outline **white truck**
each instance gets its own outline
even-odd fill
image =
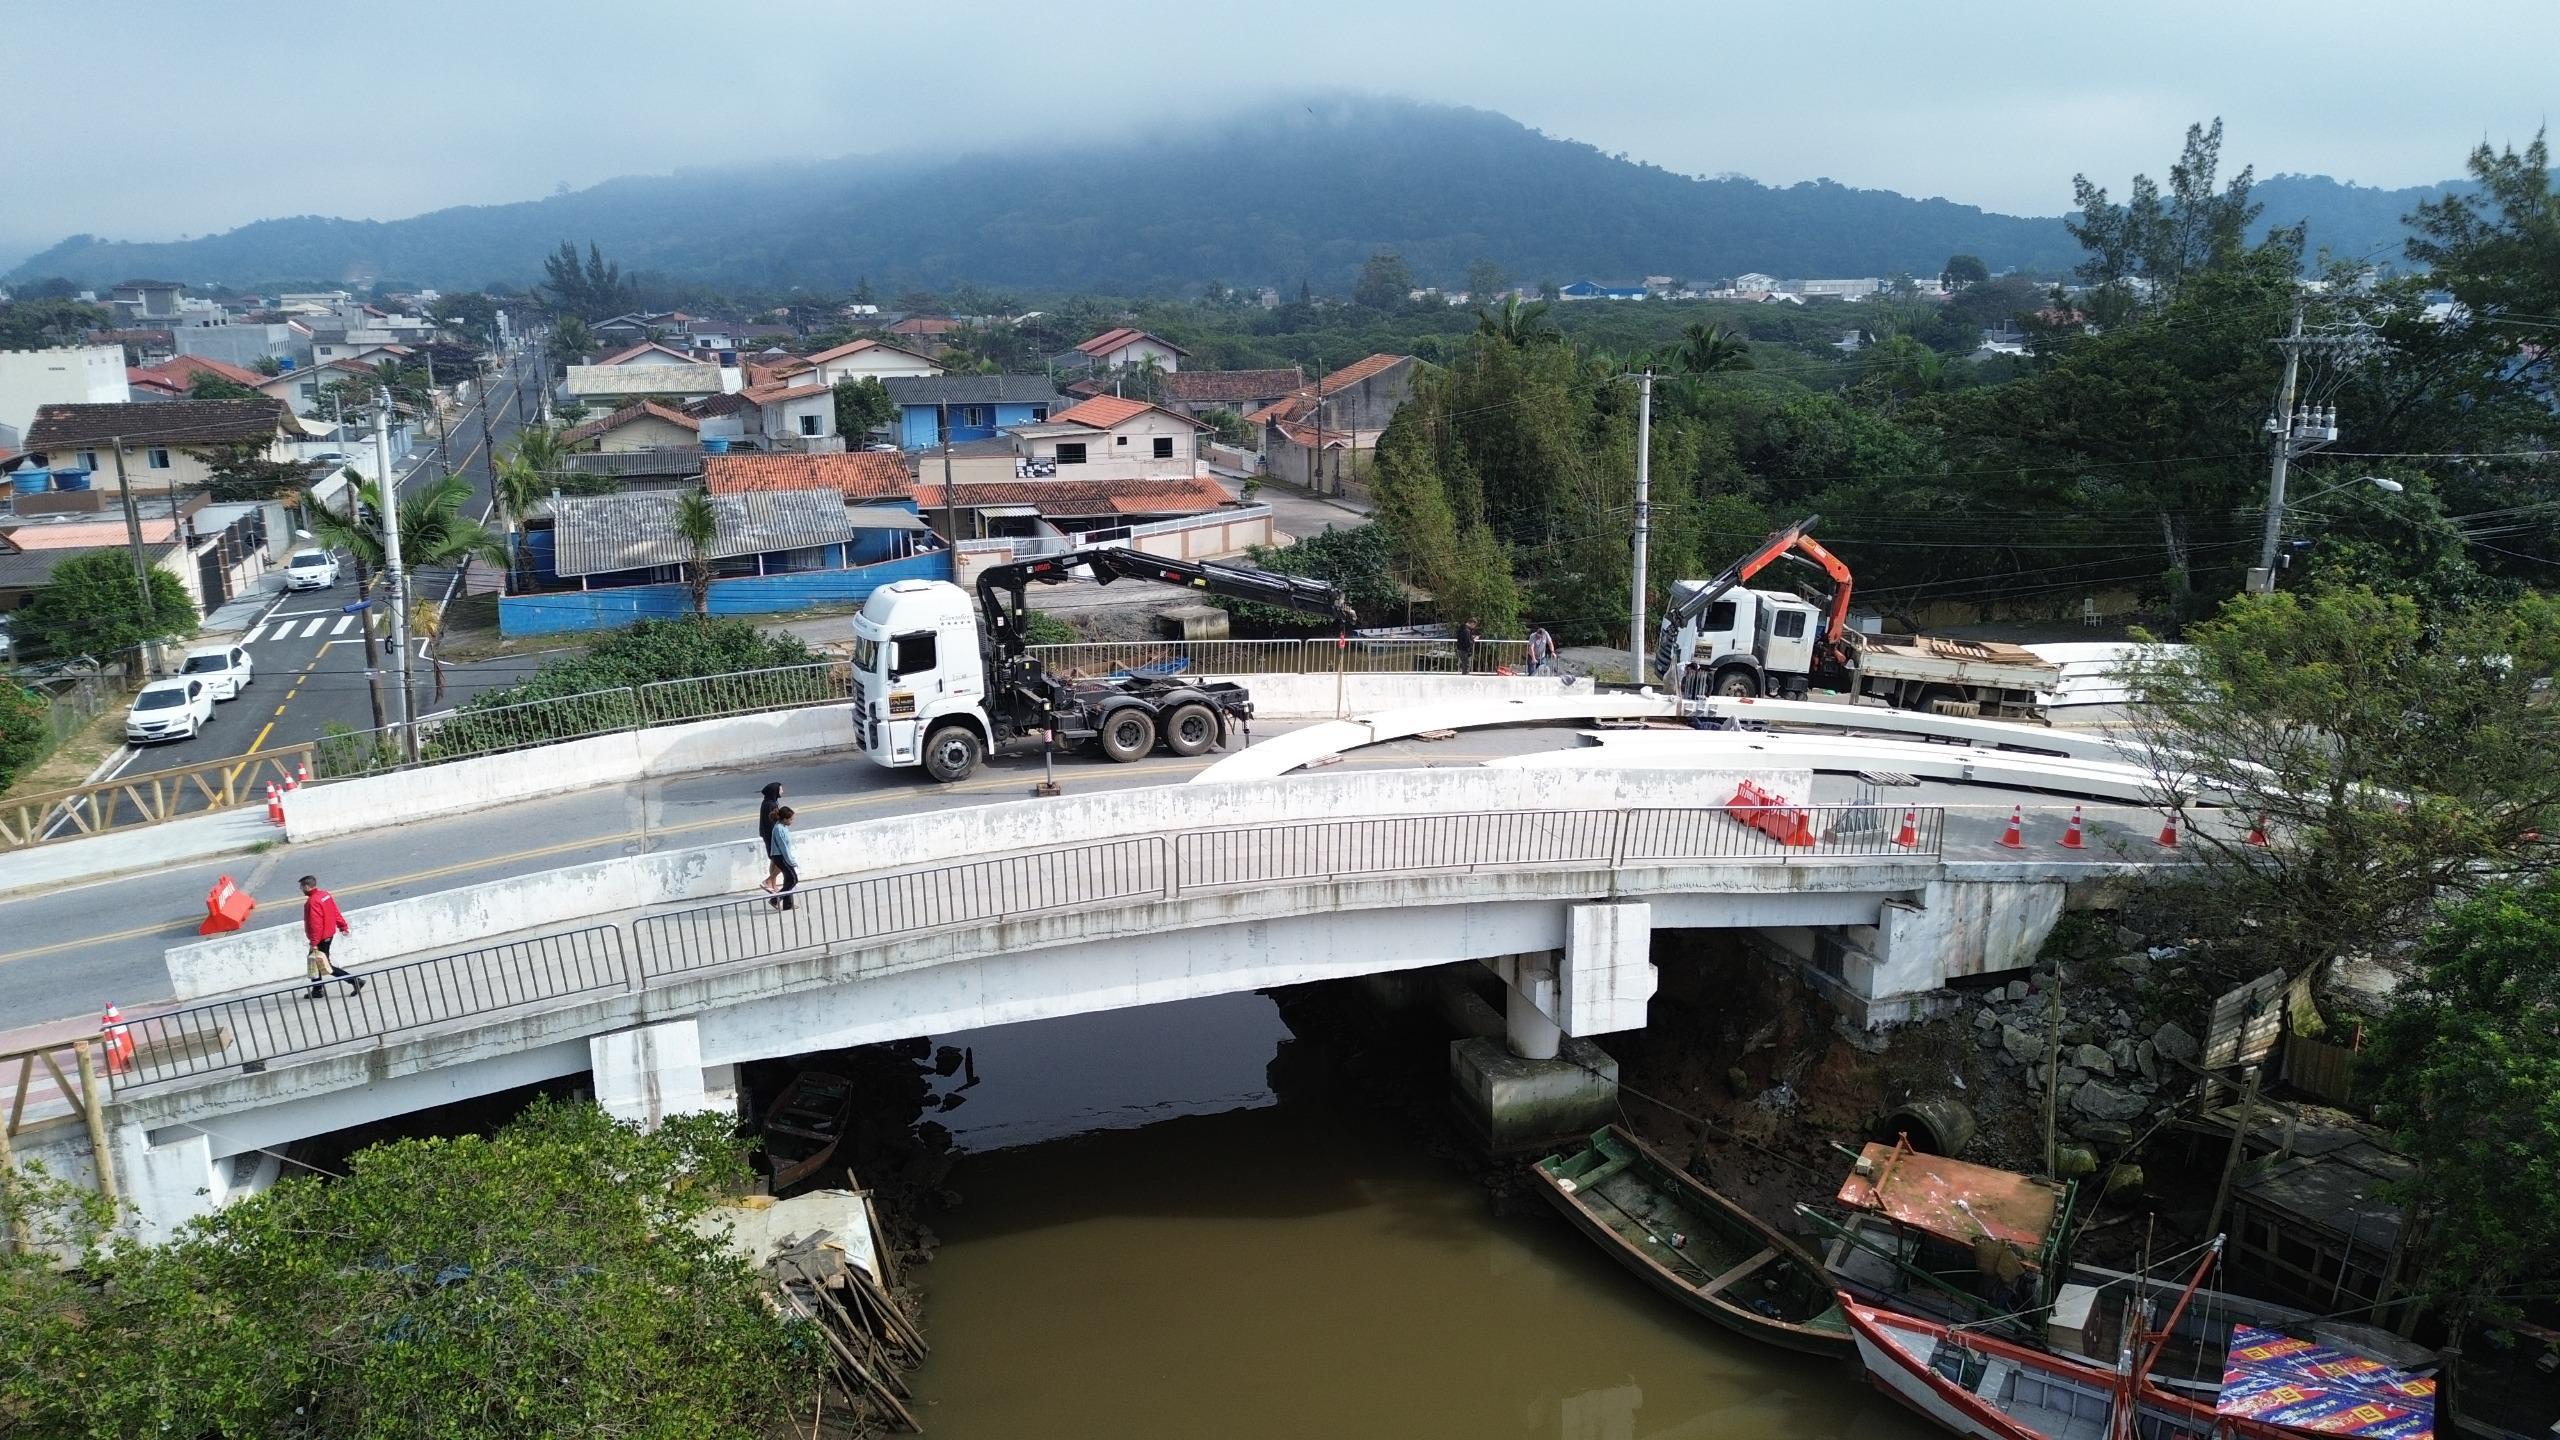
[[[1652,663],[1657,677],[1689,696],[1806,698],[1815,686],[1891,707],[1952,715],[2042,719],[2038,691],[2051,691],[2061,679],[2058,667],[2013,644],[1922,636],[1889,639],[1861,634],[1846,624],[1854,580],[1848,566],[1811,538],[1818,514],[1775,533],[1712,581],[1676,583],[1660,626]],[[1750,588],[1743,584],[1780,557],[1819,569],[1830,581],[1831,593],[1822,609],[1791,592]]]
[[[1327,616],[1347,631],[1356,620],[1340,589],[1326,582],[1239,567],[1166,559],[1115,546],[1084,549],[986,568],[976,579],[977,603],[956,584],[930,580],[898,581],[874,591],[853,623],[852,701],[856,743],[876,764],[896,768],[919,766],[944,784],[967,777],[988,751],[1053,734],[1058,744],[1093,748],[1117,762],[1135,761],[1162,745],[1176,755],[1197,755],[1223,743],[1235,725],[1253,716],[1250,693],[1236,683],[1191,681],[1177,675],[1124,672],[1101,678],[1053,676],[1022,640],[1029,584],[1057,584],[1084,570],[1103,583],[1128,577]]]

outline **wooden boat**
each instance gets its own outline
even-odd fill
[[[1950,1432],[1980,1440],[2115,1440],[2124,1379],[2111,1369],[1857,1302],[1842,1296],[1861,1362],[1874,1386]],[[2136,1409],[2136,1431],[2145,1440],[2259,1440],[2282,1433],[2248,1421],[2216,1415],[2211,1405],[2146,1389]]]
[[[1851,1354],[1855,1345],[1820,1263],[1790,1240],[1688,1174],[1620,1126],[1596,1131],[1584,1150],[1539,1161],[1534,1172],[1566,1218],[1649,1284],[1689,1310],[1746,1337],[1805,1353],[1837,1357]]]
[[[797,1074],[781,1094],[762,1128],[764,1147],[772,1168],[772,1189],[778,1193],[812,1176],[833,1158],[847,1125],[854,1097],[853,1082],[843,1076],[811,1070]]]

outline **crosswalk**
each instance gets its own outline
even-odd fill
[[[277,641],[320,637],[325,630],[328,635],[335,636],[351,633],[358,618],[353,615],[322,615],[305,620],[301,615],[291,615],[268,621],[243,635],[239,643],[246,646],[263,639]]]

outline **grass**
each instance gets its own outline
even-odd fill
[[[106,758],[122,747],[126,705],[121,701],[103,710],[50,755],[17,777],[0,795],[0,799],[11,799],[81,786]]]

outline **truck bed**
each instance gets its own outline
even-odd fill
[[[2061,679],[2060,668],[2016,644],[1927,636],[1899,637],[1891,640],[1851,632],[1859,670],[1870,677],[2021,690],[2051,690]]]

